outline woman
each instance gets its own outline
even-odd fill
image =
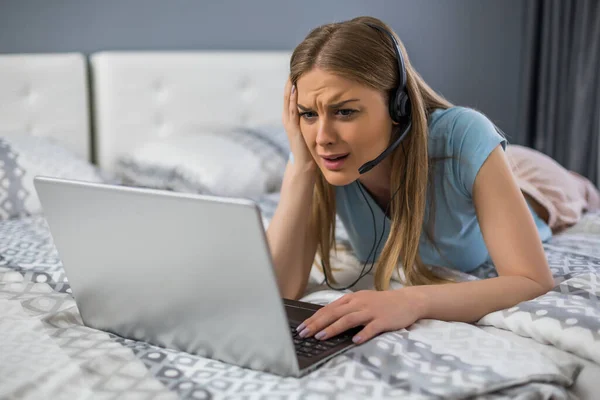
[[[432,90],[411,66],[402,45],[398,44],[405,67],[399,62],[390,33],[399,41],[389,28],[377,18],[361,17],[349,21],[326,25],[313,30],[294,51],[291,60],[291,74],[285,90],[283,118],[292,154],[284,175],[279,204],[267,232],[279,287],[284,298],[300,298],[305,290],[313,261],[318,250],[328,282],[335,284],[328,259],[334,236],[336,212],[347,229],[354,252],[362,262],[376,261],[374,272],[376,289],[347,294],[323,308],[300,325],[301,336],[327,339],[355,326],[365,326],[354,338],[355,343],[361,343],[382,332],[404,328],[423,318],[472,322],[493,311],[545,294],[554,285],[541,242],[552,233],[527,202],[514,177],[504,151],[507,143],[487,118],[475,110],[454,106]],[[426,267],[440,265],[469,272],[489,258],[493,261],[499,277],[479,281],[445,284]],[[394,90],[400,86],[404,73],[410,106],[388,106],[395,101]],[[383,153],[391,143],[401,143],[370,170],[361,174],[359,168]],[[400,268],[406,286],[397,290],[387,290],[395,268]]]

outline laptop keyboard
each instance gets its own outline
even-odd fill
[[[313,337],[305,338],[299,337],[299,332],[296,331],[296,327],[299,325],[290,321],[289,323],[292,336],[296,352],[300,356],[309,358],[317,356],[343,342],[349,340],[350,336],[347,334],[341,334],[326,340],[318,340]]]

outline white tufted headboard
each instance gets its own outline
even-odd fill
[[[55,138],[67,148],[86,160],[90,160],[91,148],[89,94],[86,59],[81,53],[63,53],[61,54],[0,54],[0,137],[4,134],[28,134]]]
[[[188,51],[183,52],[105,52],[92,54],[91,61],[94,101],[94,121],[98,164],[104,169],[112,171],[118,155],[128,152],[149,139],[193,132],[201,133],[203,128],[238,125],[253,126],[281,124],[281,115],[285,82],[289,73],[289,52],[239,51]]]

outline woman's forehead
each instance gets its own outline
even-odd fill
[[[333,103],[346,100],[352,98],[357,98],[364,101],[369,101],[375,97],[380,96],[379,92],[363,84],[334,73],[316,68],[304,74],[299,78],[297,83],[298,93],[298,102],[302,104],[316,101],[329,103]]]
[[[297,85],[299,89],[309,91],[320,90],[326,88],[333,88],[346,90],[360,88],[362,86],[359,82],[347,78],[339,74],[321,69],[322,68],[313,68],[313,69],[303,74],[298,80]]]

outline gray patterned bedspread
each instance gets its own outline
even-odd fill
[[[0,398],[51,399],[116,398],[157,399],[185,398],[200,399],[263,399],[445,398],[569,398],[568,388],[576,379],[580,366],[576,363],[553,360],[531,348],[518,345],[505,338],[490,334],[476,325],[489,325],[508,330],[600,363],[600,214],[590,214],[569,231],[555,237],[546,246],[546,251],[557,285],[550,293],[512,308],[487,315],[477,324],[451,323],[424,319],[407,329],[384,334],[335,358],[314,372],[300,379],[286,378],[245,369],[189,354],[173,351],[126,339],[84,326],[70,292],[69,286],[43,218],[33,217],[0,222]],[[464,279],[478,279],[493,274],[493,268],[483,265],[476,275]],[[260,203],[267,218],[272,210],[272,203]],[[326,301],[328,293],[320,297]]]

